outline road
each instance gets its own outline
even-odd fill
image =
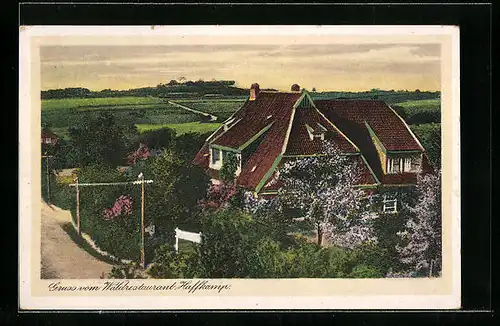
[[[76,245],[62,228],[63,225],[71,221],[71,216],[70,212],[54,206],[49,206],[44,202],[42,202],[41,227],[41,275],[42,279],[53,279],[57,278],[66,279],[98,279],[102,276],[106,277],[111,270],[112,266],[97,259]]]
[[[171,101],[167,101],[168,103],[183,109],[194,113],[199,114],[206,116],[207,116],[211,119],[208,121],[214,122],[212,121],[217,121],[218,117],[205,112],[199,111],[195,109],[190,108],[181,104]]]

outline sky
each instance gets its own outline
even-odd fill
[[[413,90],[417,89],[435,91],[441,89],[440,63],[441,51],[440,44],[388,44],[378,43],[374,44],[201,44],[153,45],[69,45],[65,46],[47,45],[40,46],[41,72],[41,90],[71,87],[84,87],[91,90],[114,89],[128,89],[149,86],[153,86],[183,77],[187,80],[235,80],[238,87],[247,88],[256,81],[263,88],[274,88],[286,92],[294,82],[309,90],[314,87],[318,91],[363,91],[375,88],[389,90]]]

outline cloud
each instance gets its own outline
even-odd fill
[[[71,87],[77,84],[91,89],[125,87],[153,86],[181,76],[192,80],[218,78],[230,79],[245,87],[252,81],[267,82],[266,87],[288,89],[289,82],[301,84],[301,80],[313,83],[316,88],[323,89],[342,84],[355,88],[355,81],[349,80],[357,77],[359,86],[365,87],[367,81],[374,83],[371,88],[382,87],[376,83],[389,84],[395,89],[408,88],[402,84],[398,87],[397,82],[410,84],[423,83],[416,88],[429,89],[429,85],[439,88],[440,74],[440,44],[335,44],[277,45],[184,45],[140,46],[45,46],[41,47],[42,88]]]

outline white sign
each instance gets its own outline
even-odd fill
[[[175,230],[175,235],[176,239],[175,248],[176,252],[178,252],[178,240],[181,239],[197,243],[201,243],[201,232],[199,233],[190,232],[181,230],[177,228]]]

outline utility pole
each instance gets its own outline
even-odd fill
[[[43,156],[41,157],[46,159],[46,171],[47,195],[47,204],[51,205],[50,204],[50,183],[49,164],[49,158],[54,157],[51,155],[41,155]],[[45,154],[47,154],[46,152]]]
[[[76,197],[76,206],[77,224],[77,230],[79,235],[81,235],[81,231],[80,216],[80,206],[79,193],[79,189],[78,176],[76,176],[75,179]]]
[[[79,183],[77,176],[74,180],[75,183],[68,185],[76,188],[76,197],[77,225],[78,233],[81,234],[80,215],[80,208],[79,187],[96,186],[119,186],[132,184],[136,185],[141,184],[141,249],[141,255],[140,264],[142,268],[145,268],[145,222],[144,224],[145,216],[145,184],[148,183],[148,184],[153,183],[153,180],[145,180],[142,172],[138,177],[138,181],[116,182],[87,183]]]
[[[145,239],[144,232],[145,234],[144,224],[144,220],[145,200],[145,183],[144,176],[141,172],[140,176],[141,182],[141,266],[144,270],[145,266]]]

